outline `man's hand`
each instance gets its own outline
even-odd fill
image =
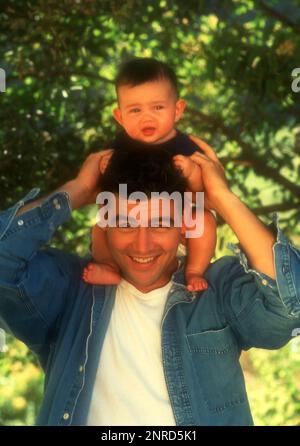
[[[202,172],[200,166],[192,160],[190,156],[178,155],[173,156],[173,162],[176,168],[180,171],[187,181],[188,190],[194,192],[198,192],[203,191]]]
[[[193,192],[199,192],[204,190],[205,194],[205,206],[211,209],[214,208],[214,197],[220,198],[223,193],[230,192],[226,180],[223,166],[219,161],[213,149],[209,145],[199,138],[195,136],[190,136],[190,139],[192,139],[204,153],[196,152],[192,155],[188,157],[181,155],[177,155],[173,157],[174,164],[182,173],[187,180],[189,190]]]
[[[204,153],[196,152],[190,156],[190,159],[201,168],[202,174],[202,179],[205,195],[206,205],[211,208],[216,208],[216,200],[219,201],[221,196],[230,192],[226,179],[224,169],[217,157],[213,149],[209,145],[199,138],[195,136],[190,136],[191,139],[201,148]]]
[[[96,203],[96,198],[99,191],[99,182],[101,175],[101,166],[104,161],[109,159],[112,153],[112,149],[108,149],[100,152],[90,154],[84,162],[76,178],[66,183],[57,190],[57,192],[64,192],[68,193],[72,210],[80,208],[86,205]],[[17,215],[20,215],[39,205],[44,201],[46,197],[42,197],[24,206],[18,211]],[[108,161],[106,163],[107,166]]]
[[[111,157],[113,153],[113,149],[108,149],[100,160],[99,165],[101,175],[102,174],[104,173],[109,163]]]
[[[99,191],[99,181],[101,176],[104,171],[113,152],[112,148],[103,151],[95,153],[90,154],[86,159],[83,164],[77,176],[74,180],[79,187],[85,193],[86,197],[86,204],[92,204],[96,202],[96,198]]]

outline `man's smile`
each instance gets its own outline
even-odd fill
[[[143,257],[137,256],[130,256],[129,254],[129,257],[134,265],[140,269],[145,270],[143,269],[148,269],[153,266],[154,266],[157,260],[160,256],[161,255]]]

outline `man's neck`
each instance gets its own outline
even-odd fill
[[[168,284],[170,281],[174,272],[177,271],[178,268],[180,264],[179,260],[175,257],[174,261],[166,274],[165,278],[162,278],[161,283],[160,281],[155,283],[148,286],[140,286],[135,283],[128,278],[124,278],[127,282],[134,286],[137,290],[143,293],[147,293],[159,288],[161,288]]]

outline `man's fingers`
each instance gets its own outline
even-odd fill
[[[112,154],[112,153],[108,154],[107,154],[103,156],[100,158],[100,162],[102,162],[104,160],[109,160],[111,158]]]
[[[107,168],[112,154],[108,155],[107,155],[101,158],[99,163],[99,167],[101,174],[103,174]]]
[[[106,150],[102,150],[99,152],[98,153],[100,157],[101,158],[105,156],[110,155],[113,153],[113,149],[104,149]]]
[[[97,151],[99,152],[94,152],[90,153],[87,159],[90,158],[97,158],[101,159],[101,157],[105,156],[110,153],[113,152],[113,149],[104,149],[106,150]]]
[[[204,154],[208,156],[209,158],[213,160],[218,161],[218,159],[213,149],[213,148],[200,138],[193,135],[189,135],[189,138],[196,143],[199,147],[199,148],[203,150]]]
[[[195,153],[189,157],[194,162],[200,166],[204,168],[203,164],[206,163],[213,163],[223,170],[222,171],[225,173],[225,169],[224,167],[218,159],[214,160],[211,159],[207,156],[199,153]]]
[[[203,162],[212,161],[216,163],[221,167],[224,172],[225,170],[225,169],[221,162],[220,162],[218,158],[211,147],[209,145],[207,151],[208,152],[210,153],[203,154],[199,152],[194,152],[190,157],[194,162],[201,165]]]
[[[208,162],[211,161],[209,157],[203,154],[196,152],[190,156],[190,159],[196,163],[196,164],[200,165],[204,162]]]
[[[113,153],[113,149],[108,149],[100,152],[99,165],[99,166],[101,173],[105,173],[104,172],[111,157]]]

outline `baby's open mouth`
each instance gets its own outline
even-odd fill
[[[155,127],[144,127],[142,130],[143,134],[147,136],[154,134],[155,130],[156,130]]]

